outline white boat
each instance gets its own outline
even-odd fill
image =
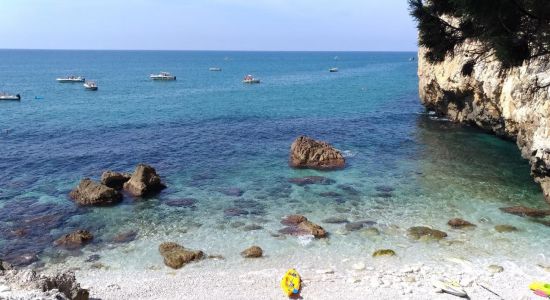
[[[85,78],[81,76],[77,76],[72,75],[65,77],[57,78],[56,81],[60,83],[70,83],[81,82],[85,82]]]
[[[208,71],[219,71],[217,72],[222,71],[222,69],[218,67],[212,67],[208,69],[210,70]]]
[[[150,75],[150,79],[155,80],[176,80],[176,76],[173,75],[168,72],[161,72],[158,74],[152,74]]]
[[[338,68],[331,68],[330,67],[329,72],[338,72]]]
[[[0,100],[12,100],[19,101],[21,98],[19,94],[13,95],[7,93],[1,92],[0,93]]]
[[[246,75],[243,80],[243,83],[252,84],[256,84],[260,83],[260,80],[255,78],[251,75]]]
[[[83,85],[85,89],[94,91],[98,89],[98,86],[96,82],[94,81],[85,81],[85,83]]]

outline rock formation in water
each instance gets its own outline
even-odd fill
[[[164,260],[164,264],[174,269],[178,269],[189,263],[193,261],[202,259],[204,257],[204,253],[199,250],[191,250],[184,247],[176,243],[172,242],[163,242],[159,247],[159,251]]]
[[[136,168],[132,175],[130,179],[124,183],[124,189],[131,194],[138,197],[153,194],[159,192],[166,187],[161,181],[161,179],[154,168],[148,165],[144,164],[139,164]]]
[[[101,177],[101,183],[109,187],[117,190],[121,190],[123,187],[124,183],[126,183],[131,178],[132,174],[128,173],[124,173],[111,171],[104,171]]]
[[[536,182],[540,183],[547,202],[550,204],[550,57],[540,56],[524,62],[521,66],[506,68],[491,54],[479,55],[480,45],[473,42],[467,42],[456,47],[453,56],[449,56],[441,63],[431,63],[425,57],[426,49],[420,48],[418,58],[419,93],[422,102],[427,109],[456,122],[475,125],[502,137],[515,140],[524,158],[529,159],[531,164],[531,173]]]
[[[341,152],[334,148],[329,144],[325,142],[315,140],[305,136],[300,136],[291,144],[289,163],[291,167],[300,168],[307,168],[323,170],[338,169],[345,167],[345,160]]]
[[[112,188],[106,186],[102,184],[96,182],[88,178],[86,178],[81,180],[78,186],[70,192],[70,197],[75,200],[79,204],[84,206],[101,205],[110,205],[118,203],[122,200],[122,196],[119,192]]]

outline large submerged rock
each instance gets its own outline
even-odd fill
[[[323,170],[337,169],[345,167],[345,159],[339,150],[337,150],[327,143],[322,141],[318,141],[306,136],[300,136],[291,144],[289,163],[291,167],[300,168],[309,168]]]
[[[497,135],[516,141],[524,158],[529,159],[534,180],[540,184],[547,202],[550,203],[550,55],[532,58],[519,67],[506,68],[491,54],[480,56],[472,55],[484,47],[474,42],[467,42],[455,48],[453,54],[440,63],[430,63],[425,57],[427,50],[421,47],[419,51],[418,73],[420,98],[425,107],[440,116],[446,116],[450,121],[476,125]]]
[[[79,204],[85,206],[113,205],[121,201],[123,196],[119,192],[114,189],[104,185],[87,178],[81,180],[78,186],[70,192],[69,196],[73,199]]]
[[[407,232],[408,236],[412,239],[417,240],[440,240],[446,237],[447,237],[447,233],[446,233],[442,231],[423,226],[416,226],[408,229]]]
[[[172,242],[164,242],[159,247],[159,253],[163,256],[165,265],[175,269],[178,269],[191,262],[197,260],[204,258],[204,253],[199,250],[193,250],[187,249],[180,245],[176,243]]]
[[[507,213],[516,215],[524,217],[529,217],[540,218],[545,217],[550,215],[550,210],[548,209],[544,210],[540,209],[536,209],[530,208],[523,206],[512,206],[514,207],[509,207],[499,208],[503,211]]]
[[[130,179],[124,183],[124,190],[137,197],[144,196],[160,192],[163,189],[167,186],[163,184],[160,177],[156,172],[154,168],[148,165],[144,164],[139,164],[136,168],[132,175]]]
[[[312,235],[316,238],[323,238],[327,236],[327,232],[320,226],[308,220],[305,216],[299,215],[289,215],[282,219],[281,224],[288,226],[278,231],[281,233],[292,235]]]

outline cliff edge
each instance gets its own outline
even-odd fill
[[[526,61],[520,67],[505,68],[494,56],[481,52],[475,43],[466,43],[456,48],[453,56],[447,56],[443,62],[431,63],[425,59],[426,49],[420,48],[418,61],[419,93],[422,102],[426,108],[440,116],[445,116],[455,122],[472,124],[489,131],[499,136],[516,141],[524,158],[529,159],[531,166],[531,174],[536,182],[540,183],[546,201],[550,204],[550,62],[550,57],[539,57]]]

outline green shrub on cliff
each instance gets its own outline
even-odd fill
[[[550,54],[550,0],[408,0],[412,16],[418,21],[419,37],[419,44],[427,49],[426,58],[432,62],[442,61],[446,55],[452,55],[455,47],[467,40],[479,41],[484,47],[477,54],[481,55],[492,53],[506,66],[516,66],[531,58]]]

